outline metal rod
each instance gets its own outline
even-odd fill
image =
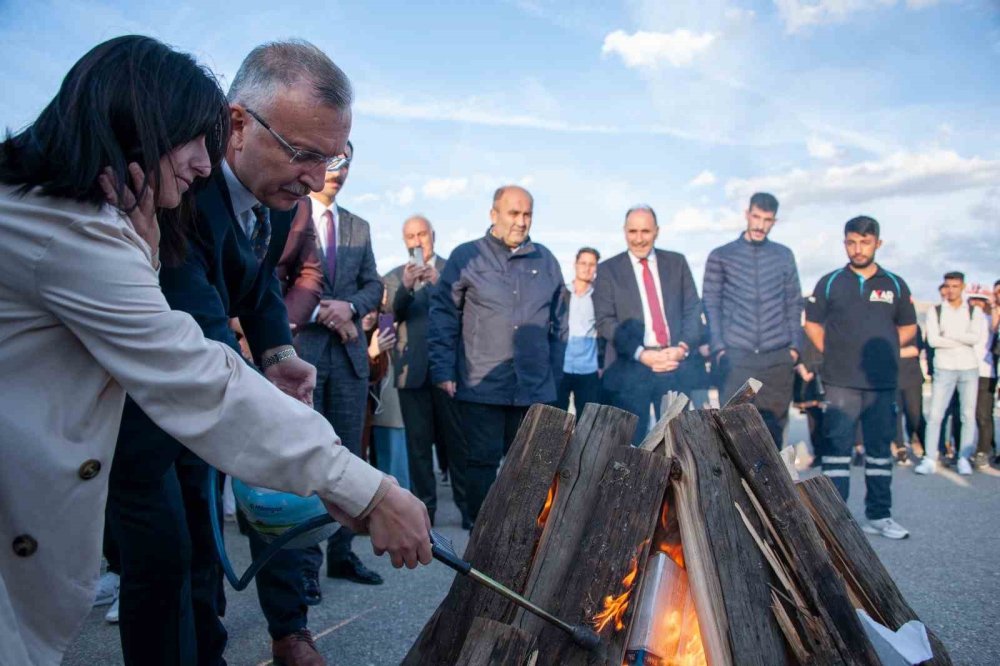
[[[481,572],[473,568],[468,573],[469,577],[497,592],[514,603],[556,625],[572,635],[576,633],[573,626],[532,603],[527,599],[492,579]]]

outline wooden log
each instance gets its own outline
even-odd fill
[[[840,663],[880,665],[880,661],[865,633],[853,606],[844,583],[832,563],[822,538],[793,484],[758,411],[752,405],[740,405],[735,407],[710,412],[719,424],[726,451],[762,506],[777,536],[791,560],[789,564],[809,605],[808,611],[819,620],[830,636]]]
[[[637,420],[633,414],[613,407],[591,403],[586,405],[559,468],[557,490],[546,521],[523,593],[529,600],[543,608],[552,608],[565,592],[564,585],[573,568],[583,535],[588,528],[600,494],[600,482],[615,451],[630,444]],[[534,635],[539,634],[545,625],[543,620],[521,609],[517,609],[514,625]]]
[[[669,391],[661,400],[660,413],[661,417],[639,445],[640,450],[657,451],[664,443],[664,439],[670,436],[668,423],[681,413],[689,408],[690,400],[685,394],[673,391]]]
[[[528,575],[532,555],[536,547],[536,523],[573,431],[574,417],[566,412],[549,406],[533,405],[525,417],[497,478],[485,500],[471,535],[464,557],[478,570],[517,592],[521,592]],[[417,664],[451,666],[457,659],[474,618],[481,616],[487,619],[500,620],[511,617],[513,605],[495,593],[484,589],[462,576],[456,576],[448,595],[428,622],[403,662],[408,665]]]
[[[683,413],[670,424],[672,445],[664,452],[676,458],[680,471],[670,486],[674,501],[670,508],[677,514],[688,577],[697,610],[707,657],[712,664],[754,664],[762,666],[775,666],[789,661],[781,628],[770,609],[773,603],[771,585],[776,582],[767,563],[734,507],[741,506],[752,522],[756,517],[742,485],[741,478],[725,449],[718,427],[711,412],[699,410]]]
[[[763,385],[760,381],[754,378],[749,378],[727,401],[723,407],[733,407],[739,405],[752,403],[758,393]]]
[[[456,662],[456,666],[493,666],[497,665],[522,666],[533,666],[537,659],[537,650],[533,648],[534,638],[528,634],[509,625],[477,616],[472,623],[468,637]]]
[[[851,514],[832,481],[827,476],[819,475],[796,484],[797,489],[814,520],[824,541],[828,547],[834,564],[843,577],[849,589],[872,618],[893,630],[912,620],[921,620],[908,604],[872,547],[869,540]],[[945,666],[952,663],[946,647],[929,627],[927,631],[934,655],[933,659],[924,663]]]
[[[596,616],[604,609],[606,597],[620,597],[627,592],[635,594],[647,558],[661,503],[668,483],[669,462],[664,457],[634,448],[621,446],[615,448],[596,486],[596,500],[590,513],[574,516],[586,527],[573,553],[564,550],[562,581],[559,594],[554,597],[550,609],[567,622],[593,624]],[[545,625],[538,634],[539,664],[558,664],[562,666],[622,664],[628,632],[611,619],[600,632],[602,643],[598,650],[586,651],[574,644],[564,631]],[[635,604],[631,602],[624,610],[621,620],[623,627],[628,627]],[[549,554],[539,554],[549,560]]]

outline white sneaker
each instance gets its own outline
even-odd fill
[[[914,473],[922,475],[931,475],[936,473],[936,461],[929,459],[931,458],[924,457],[918,465],[914,469]]]
[[[957,464],[957,470],[960,475],[972,475],[973,471],[972,466],[968,458],[963,457],[958,459]]]
[[[880,535],[892,539],[904,539],[909,536],[909,532],[891,518],[883,518],[885,519],[870,520],[862,527],[863,531],[869,534]]]
[[[106,621],[111,624],[118,624],[119,620],[119,598],[116,593],[114,600],[105,616]]]
[[[100,578],[93,606],[96,607],[112,604],[117,598],[120,582],[119,575],[107,570]]]

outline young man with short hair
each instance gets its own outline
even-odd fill
[[[564,361],[562,378],[557,389],[557,398],[554,406],[567,410],[572,393],[576,415],[581,414],[586,403],[599,403],[601,390],[599,349],[593,300],[593,282],[595,278],[600,255],[596,248],[584,247],[577,251],[574,267],[574,279],[568,286],[563,295],[568,307],[568,338]]]
[[[909,344],[916,332],[916,317],[909,288],[903,280],[875,263],[875,254],[882,244],[878,222],[872,218],[861,216],[849,220],[845,226],[844,246],[850,261],[848,265],[822,277],[807,302],[805,333],[824,356],[823,372],[828,406],[823,425],[826,450],[821,458],[823,473],[830,478],[846,501],[849,492],[851,455],[860,421],[865,445],[866,517],[865,532],[895,539],[908,538],[909,532],[891,518],[891,493],[892,461],[890,445],[896,429],[895,400],[898,378],[900,347]]]
[[[974,452],[976,405],[979,381],[979,361],[976,348],[985,349],[989,328],[981,313],[964,301],[965,275],[954,270],[944,275],[946,301],[929,310],[926,317],[927,344],[935,350],[935,372],[927,428],[928,437],[940,437],[940,428],[953,395],[957,392],[959,396],[962,431],[957,458],[958,474],[968,475],[972,473],[971,457]],[[929,442],[925,448],[925,456],[914,471],[921,475],[933,474],[937,469],[939,442]]]

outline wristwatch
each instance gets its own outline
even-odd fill
[[[270,356],[262,360],[261,369],[266,369],[289,358],[297,357],[295,349],[291,347],[289,347]]]

